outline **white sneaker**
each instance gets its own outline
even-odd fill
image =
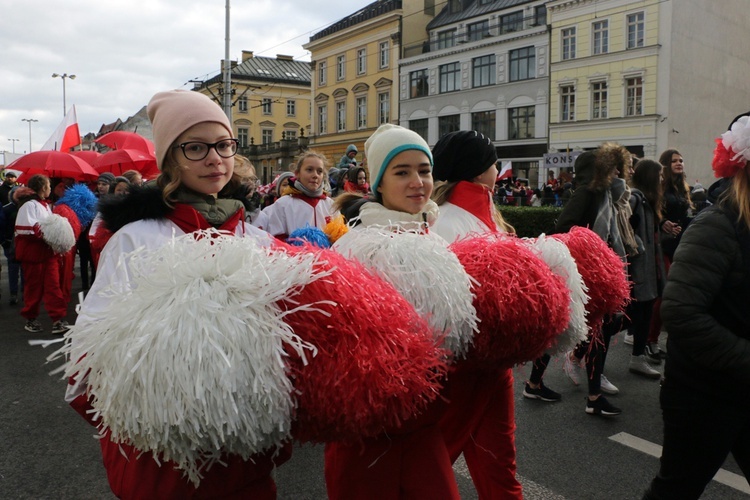
[[[619,389],[613,384],[608,380],[606,376],[602,374],[600,380],[600,387],[602,392],[612,395],[619,393]]]
[[[632,346],[634,342],[633,337],[633,335],[627,334],[625,334],[624,339],[624,344]]]
[[[579,376],[580,362],[575,361],[570,357],[573,357],[573,351],[569,351],[564,355],[563,370],[565,373],[571,380],[576,386],[580,384]]]
[[[640,356],[631,355],[629,366],[629,371],[633,373],[654,379],[658,379],[661,378],[661,373],[650,366],[645,355],[638,355]]]

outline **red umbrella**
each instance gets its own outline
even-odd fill
[[[76,150],[69,153],[82,159],[88,163],[93,166],[95,162],[101,155],[99,152],[91,150]]]
[[[42,174],[51,178],[53,177],[62,178],[66,177],[81,181],[84,180],[94,180],[98,178],[99,174],[91,165],[81,158],[72,155],[66,152],[56,151],[37,151],[27,154],[19,158],[6,167],[23,172],[22,176],[19,178],[19,182],[23,182],[35,174]]]
[[[140,151],[131,149],[116,149],[103,154],[95,161],[94,166],[99,173],[110,172],[117,176],[128,170],[135,170],[141,173],[144,178],[149,179],[156,177],[159,173],[154,156],[150,154]]]
[[[153,142],[146,138],[134,132],[124,131],[114,131],[105,134],[93,141],[116,150],[125,149],[131,149],[140,151],[155,155],[155,148]]]

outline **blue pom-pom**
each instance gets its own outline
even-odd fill
[[[75,184],[66,189],[62,197],[57,202],[57,203],[66,205],[72,209],[77,216],[83,228],[93,221],[96,214],[96,205],[98,200],[93,192],[84,184]]]
[[[302,246],[306,243],[309,243],[321,248],[329,248],[331,245],[327,235],[318,227],[312,227],[309,225],[304,226],[306,227],[294,230],[287,239],[286,242],[292,245],[298,246]]]

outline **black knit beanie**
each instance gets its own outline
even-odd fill
[[[470,180],[484,172],[498,160],[495,147],[489,138],[476,131],[456,131],[443,136],[435,145],[432,151],[434,161],[433,176],[434,180],[450,181]]]

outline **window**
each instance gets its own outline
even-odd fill
[[[535,134],[535,106],[526,106],[528,107],[509,108],[508,139],[525,139],[534,138]]]
[[[268,115],[272,114],[272,100],[269,98],[263,98],[262,101],[262,112],[264,115]]]
[[[601,54],[606,54],[608,51],[608,20],[604,20],[593,23],[592,27],[593,39],[593,48],[592,52],[594,55]]]
[[[413,120],[409,121],[409,129],[415,132],[421,136],[426,142],[428,135],[428,119],[423,119]]]
[[[443,93],[455,91],[460,89],[460,63],[451,63],[443,65],[439,66],[440,86],[439,92]]]
[[[438,118],[438,129],[439,137],[442,137],[448,133],[460,130],[460,115],[450,115],[448,116],[443,116]]]
[[[346,104],[344,101],[336,102],[336,129],[339,133],[346,130]]]
[[[594,82],[592,85],[592,119],[602,119],[607,118],[607,101],[608,89],[607,82]]]
[[[567,60],[576,58],[576,27],[564,29],[561,30],[562,60]]]
[[[461,12],[461,0],[448,0],[449,6],[449,13],[456,13]]]
[[[469,24],[467,28],[467,37],[468,41],[475,41],[483,39],[485,35],[489,35],[489,20],[485,20],[480,22]]]
[[[327,66],[325,61],[321,61],[318,65],[318,82],[319,86],[323,86],[326,85],[327,80],[326,75]]]
[[[287,100],[286,107],[286,112],[287,116],[295,116],[296,114],[296,101],[294,100]]]
[[[523,26],[523,11],[518,11],[512,13],[500,16],[500,34],[518,31],[522,30]]]
[[[626,116],[639,116],[643,114],[643,108],[642,104],[643,94],[643,84],[642,77],[634,77],[626,79]]]
[[[248,128],[244,127],[238,127],[237,132],[237,137],[239,141],[239,147],[244,148],[248,147],[249,133]]]
[[[573,121],[575,118],[575,91],[574,86],[570,85],[568,86],[564,86],[560,88],[561,102],[561,121]]]
[[[247,113],[248,111],[248,101],[247,97],[244,96],[239,98],[238,103],[238,111],[241,113]]]
[[[534,26],[540,26],[546,24],[546,14],[547,14],[545,5],[541,5],[536,7],[535,6],[534,19]]]
[[[410,73],[410,98],[423,97],[427,96],[429,94],[428,83],[428,77],[427,70],[418,70]]]
[[[496,83],[496,69],[495,55],[494,54],[481,57],[474,58],[472,62],[473,70],[473,87],[479,87],[493,85]]]
[[[262,129],[261,133],[262,135],[262,144],[266,145],[267,144],[271,144],[273,141],[273,129]]]
[[[357,51],[357,75],[361,75],[366,73],[366,49],[362,48]]]
[[[367,97],[359,97],[356,99],[357,121],[357,125],[358,129],[362,129],[367,127]]]
[[[327,134],[327,105],[322,105],[318,107],[318,134]]]
[[[285,135],[287,140],[296,140],[297,138],[297,131],[293,129],[291,130],[285,130]]]
[[[378,123],[382,124],[390,122],[390,92],[385,92],[378,94]]]
[[[527,47],[520,49],[510,51],[510,81],[515,81],[529,79],[535,77],[535,47]]]
[[[496,117],[496,111],[490,111],[476,112],[471,114],[472,130],[475,130],[483,134],[491,140],[495,141]]]
[[[336,63],[336,70],[337,80],[341,80],[345,79],[346,74],[345,73],[345,55],[341,55],[337,56]]]
[[[644,15],[643,11],[638,13],[627,15],[627,48],[631,49],[645,46],[644,45],[644,33],[645,29],[644,20]]]
[[[437,50],[442,49],[454,47],[455,45],[456,29],[439,32],[437,35]]]
[[[379,43],[379,69],[383,69],[389,67],[390,61],[390,54],[389,41]]]

